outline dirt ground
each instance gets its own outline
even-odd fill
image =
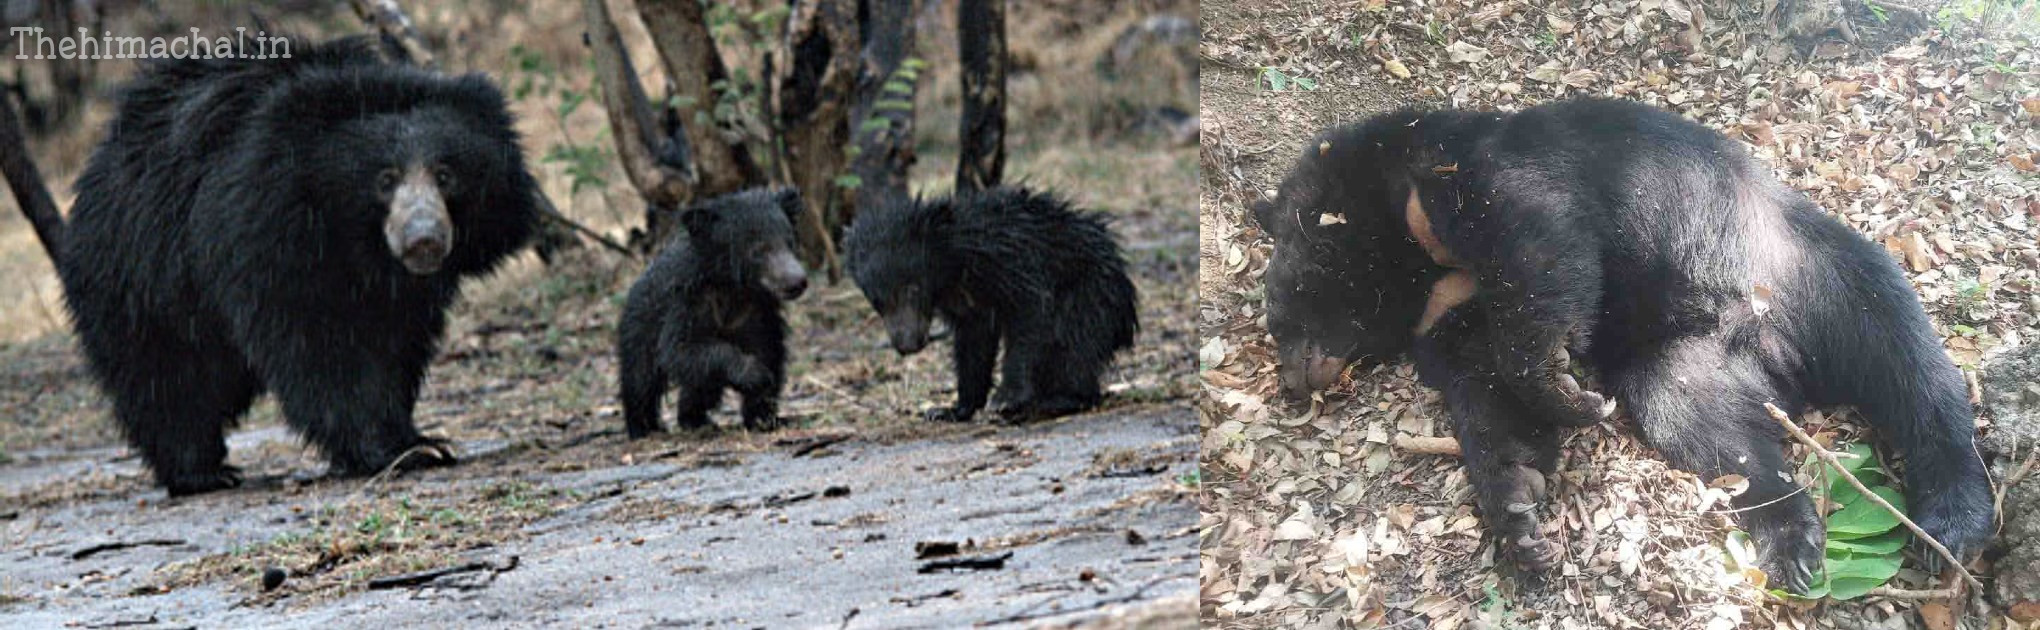
[[[0,627],[256,627],[326,623],[515,627],[911,627],[993,624],[1106,627],[1178,627],[1194,623],[1196,451],[1193,309],[1195,150],[1145,114],[1159,106],[1195,111],[1195,68],[1142,65],[1156,75],[1102,79],[1097,64],[1120,31],[1152,15],[1192,16],[1191,2],[1163,1],[1103,7],[1082,3],[1017,6],[1008,18],[1014,56],[1007,178],[1054,189],[1113,217],[1141,297],[1141,335],[1107,375],[1108,403],[1089,414],[1021,426],[924,424],[918,412],[954,396],[945,340],[912,357],[896,357],[854,285],[819,285],[790,307],[792,361],[781,411],[790,427],[766,434],[727,429],[627,443],[615,397],[612,339],[615,314],[640,264],[590,246],[546,266],[528,255],[498,275],[467,286],[416,410],[421,430],[455,440],[464,457],[461,466],[366,481],[326,479],[322,460],[281,426],[274,403],[263,400],[230,438],[230,461],[251,475],[243,489],[170,501],[124,447],[66,329],[54,277],[11,199],[0,200],[0,295],[23,296],[0,307]],[[510,11],[499,2],[421,6],[416,17],[432,41],[458,50],[448,64],[514,81],[517,54],[544,60],[560,87],[589,88],[578,46],[578,2],[540,3]],[[560,145],[606,143],[599,107],[557,115],[563,97],[547,93],[514,102],[531,161],[548,193],[574,218],[620,238],[640,209],[613,163],[600,170],[610,185],[574,190],[568,164],[539,159]],[[921,55],[932,63],[918,99],[916,190],[940,192],[953,174],[956,121],[952,16],[932,9],[921,15]],[[34,146],[61,204],[97,130],[89,125]],[[355,28],[349,15],[290,16],[299,28],[330,34]],[[655,58],[637,25],[624,24],[639,60]]]
[[[1983,357],[2034,339],[2040,254],[2032,220],[2040,217],[2040,184],[2030,163],[2040,147],[2040,90],[2033,77],[2035,15],[1980,2],[1881,3],[1887,14],[1852,16],[1857,41],[1801,46],[1768,36],[1749,3],[1656,1],[1571,3],[1359,0],[1346,2],[1216,0],[1201,3],[1203,56],[1199,313],[1202,444],[1200,609],[1206,626],[1342,628],[2030,628],[2034,622],[1981,594],[1948,601],[1876,594],[1850,601],[1785,601],[1727,567],[1735,519],[1709,481],[1664,467],[1626,418],[1566,435],[1548,533],[1566,548],[1557,574],[1536,582],[1499,567],[1472,511],[1470,490],[1457,459],[1392,447],[1398,439],[1450,437],[1438,394],[1418,384],[1407,362],[1355,373],[1306,406],[1280,403],[1260,280],[1271,247],[1243,209],[1275,188],[1316,131],[1404,106],[1517,109],[1582,93],[1630,98],[1666,107],[1744,141],[1788,183],[1889,249],[1907,268],[1957,363],[1972,373]],[[1798,419],[1826,443],[1870,439],[1844,409]],[[1891,586],[1918,590],[1938,583],[1909,557]],[[1989,585],[1988,554],[1971,568]]]

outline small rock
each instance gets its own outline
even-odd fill
[[[271,591],[281,586],[285,581],[288,576],[287,571],[280,567],[276,567],[272,566],[264,570],[262,576],[262,591]]]

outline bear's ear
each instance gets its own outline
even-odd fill
[[[711,210],[697,207],[685,210],[680,217],[681,222],[688,232],[689,238],[700,238],[705,236],[717,219],[716,214]]]
[[[800,215],[805,211],[798,188],[786,187],[775,191],[774,200],[780,207],[790,221],[798,224]]]

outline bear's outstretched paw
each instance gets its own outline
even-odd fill
[[[394,461],[400,471],[409,471],[456,465],[458,461],[453,442],[444,438],[430,437],[421,437],[418,442],[408,449],[399,453]]]
[[[1540,502],[1544,500],[1546,484],[1543,474],[1531,466],[1518,464],[1504,467],[1495,483],[1502,491],[1503,500],[1499,513],[1486,517],[1495,536],[1505,542],[1505,548],[1511,550],[1518,565],[1527,572],[1542,573],[1556,566],[1563,554],[1562,546],[1542,535],[1537,509]]]
[[[1565,372],[1565,354],[1560,352],[1561,368],[1556,378],[1559,393],[1565,397],[1572,410],[1569,414],[1564,414],[1556,420],[1565,426],[1580,427],[1590,426],[1612,418],[1617,410],[1618,405],[1615,399],[1591,390],[1584,389],[1573,375]]]
[[[1804,593],[1813,582],[1815,574],[1822,570],[1825,533],[1818,520],[1808,523],[1765,523],[1759,520],[1748,525],[1757,546],[1759,565],[1773,584],[1794,593]]]

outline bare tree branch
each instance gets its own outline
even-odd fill
[[[707,29],[702,3],[697,0],[638,0],[637,6],[640,17],[651,35],[676,94],[684,96],[676,105],[700,176],[698,194],[705,197],[719,195],[766,184],[768,180],[740,138],[729,137],[715,125],[695,124],[714,111],[718,96],[711,87],[715,82],[728,80],[728,72]]]
[[[16,201],[31,222],[39,240],[54,264],[61,264],[61,247],[65,226],[61,215],[29,153],[20,118],[11,101],[4,93],[0,93],[0,175],[4,175]]]
[[[693,174],[664,164],[655,157],[653,151],[664,140],[657,132],[659,127],[604,0],[584,0],[589,43],[593,50],[596,72],[602,84],[603,102],[612,126],[620,160],[627,176],[649,203],[669,208],[681,207],[693,197]]]
[[[396,54],[399,61],[430,69],[437,69],[435,57],[421,42],[418,32],[410,18],[405,14],[395,0],[349,0],[358,18],[375,28],[381,36],[385,48]]]

